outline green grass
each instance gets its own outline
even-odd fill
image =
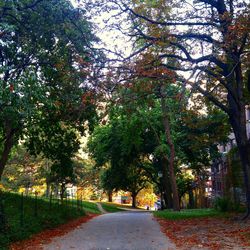
[[[98,208],[96,204],[97,203],[85,201],[82,201],[83,209],[87,212],[92,213],[99,214],[101,213]]]
[[[122,208],[126,207],[119,204],[112,203],[106,202],[101,202],[101,204],[104,210],[108,211],[106,212],[112,212],[110,213],[124,211],[124,209]]]
[[[21,196],[17,194],[11,193],[2,193],[0,197],[3,204],[4,210],[4,218],[6,222],[5,228],[1,228],[0,224],[0,249],[8,249],[8,245],[13,242],[29,238],[33,234],[37,233],[49,228],[53,228],[59,225],[67,222],[73,219],[86,215],[86,212],[99,213],[96,204],[88,202],[83,201],[81,206],[78,202],[78,208],[76,202],[64,202],[64,204],[60,204],[57,200],[53,200],[50,207],[50,203],[44,199],[37,199],[37,214],[35,214],[35,210],[36,204],[35,198],[27,197],[24,196],[23,201],[23,216],[21,212]],[[22,216],[23,218],[23,223],[21,223]]]
[[[157,218],[158,217],[166,219],[175,220],[182,219],[195,218],[214,217],[219,217],[224,216],[226,215],[222,213],[213,209],[187,209],[185,210],[181,210],[180,212],[176,212],[171,210],[155,211],[154,214]]]

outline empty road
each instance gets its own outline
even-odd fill
[[[49,244],[44,246],[44,250],[70,250],[74,249],[79,250],[171,250],[176,249],[174,245],[160,230],[160,226],[153,218],[152,214],[148,212],[140,212],[126,211],[128,212],[123,212],[104,214],[84,223],[76,229],[63,236],[55,238]]]

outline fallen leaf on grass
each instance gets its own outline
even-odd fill
[[[95,214],[87,214],[86,216],[73,220],[65,224],[63,224],[57,227],[58,228],[50,229],[46,230],[34,235],[30,238],[29,239],[13,243],[10,247],[11,250],[43,250],[42,246],[46,243],[48,243],[55,237],[61,236],[67,233],[72,230],[77,228],[83,223],[84,223],[97,216],[99,216]]]

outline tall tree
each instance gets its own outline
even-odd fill
[[[109,119],[109,123],[104,126],[97,127],[91,137],[88,146],[91,155],[96,162],[97,166],[104,167],[104,173],[102,178],[103,182],[103,187],[107,190],[123,190],[131,192],[133,202],[131,206],[136,207],[136,197],[140,190],[145,187],[150,179],[147,171],[144,170],[143,162],[144,164],[142,146],[140,135],[142,132],[140,118],[139,120],[134,117],[130,119],[117,108],[115,112],[114,109]]]
[[[196,89],[228,115],[236,140],[239,150],[245,185],[247,206],[247,217],[250,213],[250,146],[246,129],[246,117],[245,113],[246,105],[249,104],[249,57],[250,5],[246,1],[240,0],[233,1],[219,0],[200,0],[191,2],[189,1],[154,1],[140,0],[129,1],[125,0],[117,1],[110,0],[108,7],[112,9],[120,11],[120,17],[125,13],[125,19],[130,22],[129,36],[134,37],[136,41],[142,44],[131,56],[137,54],[150,47],[154,47],[164,48],[158,56],[165,61],[161,64],[167,68],[174,70],[188,72],[190,76],[189,80],[183,82],[189,84]],[[123,23],[117,21],[120,30],[128,33]],[[175,59],[176,63],[172,64],[172,59]]]
[[[21,135],[31,127],[42,121],[42,115],[53,114],[55,119],[60,112],[60,121],[65,120],[77,123],[80,130],[84,130],[84,124],[87,119],[92,119],[92,114],[89,110],[89,101],[85,97],[89,93],[84,84],[89,75],[89,69],[95,62],[97,55],[93,49],[93,43],[96,39],[91,30],[91,24],[84,19],[85,11],[79,8],[75,9],[69,0],[33,0],[11,1],[2,0],[0,6],[1,31],[0,36],[0,80],[1,84],[0,93],[0,135],[1,139],[0,156],[0,178],[12,148],[18,141]]]

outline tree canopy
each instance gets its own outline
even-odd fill
[[[47,144],[54,141],[49,136],[60,136],[60,132],[52,135],[51,131],[55,130],[64,131],[69,127],[72,136],[72,128],[83,133],[88,124],[91,128],[95,119],[95,106],[93,94],[90,89],[91,67],[98,64],[98,53],[93,48],[93,44],[98,41],[92,31],[92,25],[84,19],[85,10],[80,8],[74,8],[69,0],[51,1],[24,1],[2,1],[0,8],[1,31],[0,40],[1,71],[0,76],[1,86],[0,113],[1,127],[1,140],[0,175],[2,173],[12,148],[18,141],[22,135],[28,136],[30,140],[34,139],[33,144],[47,136]],[[66,139],[66,144],[69,137],[61,135],[61,140]],[[75,135],[71,140],[77,139]],[[51,130],[47,129],[51,126]]]

